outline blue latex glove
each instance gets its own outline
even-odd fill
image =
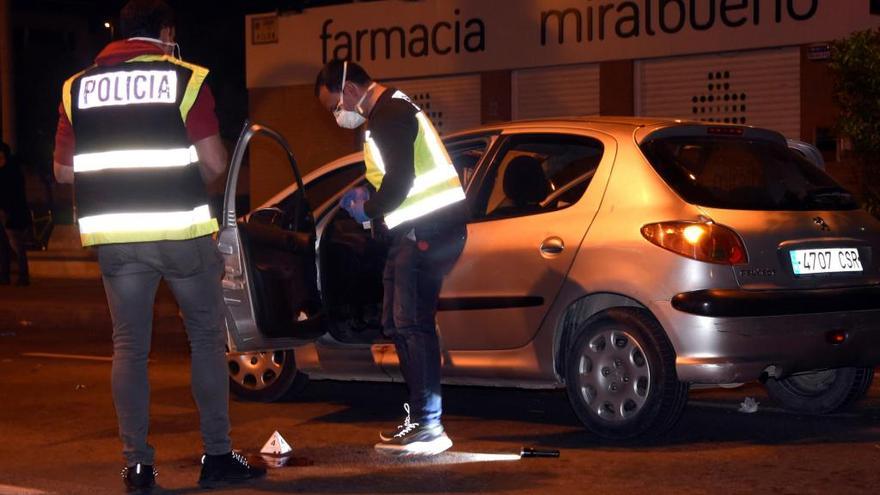
[[[347,210],[352,217],[359,223],[363,224],[370,221],[370,218],[366,215],[364,211],[364,207],[365,201],[361,200],[356,200],[352,202]]]
[[[368,200],[370,195],[368,190],[364,187],[357,187],[346,192],[340,200],[340,206],[348,212],[354,219],[360,223],[368,222],[370,219],[364,212],[364,203]]]
[[[347,211],[352,202],[360,200],[361,201],[365,201],[369,199],[370,195],[369,190],[364,187],[357,187],[346,191],[340,200],[339,205]]]

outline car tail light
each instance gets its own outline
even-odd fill
[[[826,333],[826,338],[827,342],[833,345],[838,345],[844,343],[847,339],[847,332],[844,330],[833,330]]]
[[[733,265],[747,263],[747,256],[745,247],[741,239],[732,229],[712,223],[682,222],[660,222],[646,225],[642,227],[641,232],[646,239],[656,245],[680,255],[700,261],[712,263]]]

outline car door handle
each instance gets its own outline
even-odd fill
[[[564,242],[561,238],[557,237],[551,237],[544,240],[541,245],[540,248],[541,253],[545,255],[553,256],[561,254],[565,249]]]

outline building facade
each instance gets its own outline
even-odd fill
[[[834,134],[833,81],[828,69],[831,43],[856,31],[880,27],[880,16],[874,15],[870,0],[424,0],[416,2],[371,2],[312,9],[292,15],[251,15],[246,20],[247,79],[252,120],[279,129],[291,142],[304,169],[308,170],[359,147],[359,134],[339,129],[313,96],[314,79],[322,64],[335,58],[359,61],[375,79],[402,89],[422,106],[442,133],[504,120],[592,114],[658,116],[767,127],[821,147],[828,161],[836,161],[839,146]],[[271,196],[288,177],[279,151],[257,145],[251,155],[251,194],[254,205]]]

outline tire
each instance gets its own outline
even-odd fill
[[[566,385],[569,399],[575,412],[586,428],[600,437],[611,440],[626,440],[638,437],[649,438],[662,435],[672,428],[680,418],[687,400],[688,385],[679,381],[675,369],[675,354],[671,344],[659,323],[645,311],[631,308],[613,308],[596,315],[583,325],[567,355],[566,368]]]
[[[266,402],[274,402],[284,398],[289,398],[301,392],[307,382],[308,378],[304,373],[299,372],[296,368],[293,350],[278,350],[273,351],[246,353],[227,353],[227,359],[231,392],[238,398],[249,401]]]
[[[765,385],[770,397],[792,412],[814,415],[828,414],[844,410],[866,395],[874,377],[874,367],[847,367],[796,374],[779,380],[770,378]]]

